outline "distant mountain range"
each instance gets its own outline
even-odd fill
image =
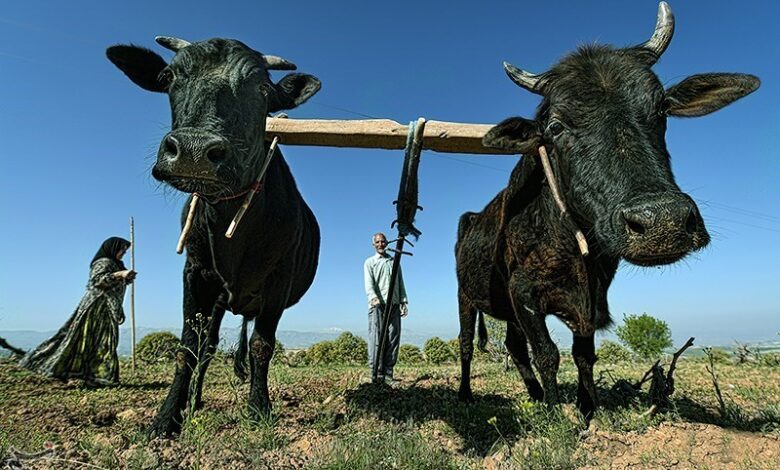
[[[331,328],[326,330],[310,331],[299,331],[281,330],[277,332],[277,339],[282,342],[286,349],[303,349],[322,341],[333,340],[345,331],[338,328]],[[0,337],[5,338],[10,345],[25,350],[29,350],[36,347],[42,342],[52,336],[57,331],[47,331],[43,332],[27,330],[19,330],[15,331],[0,331]],[[220,333],[220,349],[228,349],[237,343],[240,332],[240,327],[223,327]],[[423,346],[426,340],[435,335],[419,333],[403,329],[402,336],[402,344],[413,344],[419,347]],[[118,351],[121,356],[131,355],[131,337],[129,328],[120,328],[120,338]],[[181,329],[165,328],[150,328],[138,327],[136,331],[136,341],[140,341],[145,336],[153,332],[168,331],[179,337]],[[452,334],[441,336],[446,340],[457,336],[457,331]],[[366,339],[366,331],[354,333]],[[0,354],[6,354],[6,350],[0,350]]]

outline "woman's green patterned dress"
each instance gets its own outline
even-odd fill
[[[21,366],[46,376],[62,379],[77,378],[96,384],[114,384],[119,382],[119,366],[117,353],[118,339],[118,325],[124,322],[124,314],[122,306],[126,285],[124,280],[114,277],[113,273],[124,268],[113,258],[99,258],[92,263],[87,291],[73,314],[59,331],[51,338],[26,355],[20,362]]]

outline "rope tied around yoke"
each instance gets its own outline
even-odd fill
[[[421,118],[416,122],[410,122],[399,189],[398,198],[394,203],[397,207],[397,219],[391,224],[391,228],[397,225],[399,236],[405,237],[412,235],[416,241],[422,233],[413,225],[417,209],[422,210],[418,203],[418,169],[423,142],[424,129],[426,120]]]

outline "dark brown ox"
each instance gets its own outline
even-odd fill
[[[249,344],[251,369],[249,408],[251,415],[266,413],[270,408],[267,379],[269,363],[274,352],[276,328],[284,310],[299,301],[313,281],[318,261],[320,234],[315,217],[299,193],[290,170],[279,150],[270,162],[261,189],[230,240],[224,234],[247,192],[269,155],[264,131],[268,113],[299,106],[320,89],[320,81],[311,75],[290,73],[276,83],[270,81],[269,70],[295,70],[295,65],[280,58],[259,53],[236,40],[216,39],[193,43],[174,38],[158,37],[156,42],[177,53],[169,64],[149,49],[120,45],[107,49],[108,58],[136,84],[149,91],[168,93],[172,112],[172,129],[162,140],[152,174],[157,179],[183,192],[199,194],[200,200],[186,245],[187,255],[184,271],[182,350],[178,352],[175,376],[169,393],[150,429],[152,434],[167,435],[180,431],[184,407],[199,407],[204,375],[218,343],[220,325],[226,309],[244,316],[244,322],[254,318],[254,331]]]
[[[563,321],[574,334],[572,352],[579,374],[577,403],[581,412],[589,418],[597,404],[593,375],[595,331],[611,324],[606,294],[621,259],[643,267],[673,263],[709,244],[709,237],[697,206],[674,182],[665,140],[667,116],[694,117],[711,113],[758,89],[759,79],[745,74],[696,74],[665,90],[651,68],[665,50],[673,34],[674,23],[670,8],[661,2],[654,36],[640,46],[621,48],[598,45],[580,47],[543,74],[535,75],[504,63],[507,74],[519,86],[543,97],[534,119],[510,118],[491,129],[482,142],[487,146],[514,150],[524,156],[512,172],[508,185],[479,213],[465,213],[460,220],[456,247],[462,375],[459,396],[464,402],[473,400],[470,382],[470,368],[477,311],[507,322],[506,345],[533,399],[555,404],[560,398],[556,379],[560,354],[546,327],[545,316],[554,315]],[[574,227],[559,213],[541,167],[537,148],[546,147],[574,223],[586,234],[591,254],[582,257],[573,235]],[[528,343],[541,384],[532,370]]]

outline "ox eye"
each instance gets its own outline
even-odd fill
[[[552,120],[549,124],[547,128],[547,131],[554,137],[556,137],[560,135],[565,129],[565,128],[562,123],[556,120]]]

